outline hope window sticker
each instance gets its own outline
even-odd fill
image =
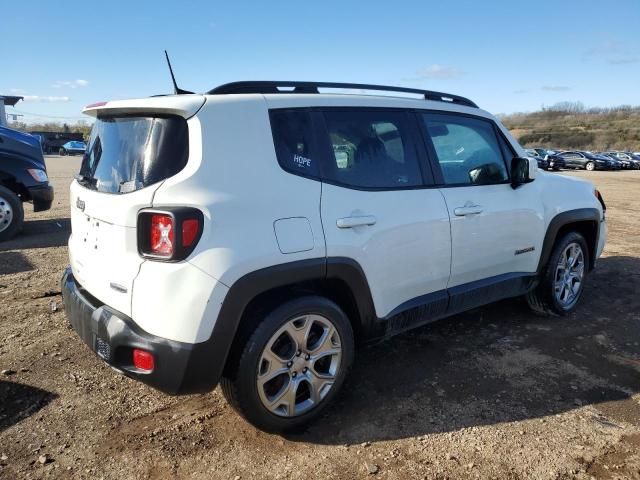
[[[311,159],[298,154],[294,154],[293,159],[294,163],[300,168],[310,168],[312,160]]]

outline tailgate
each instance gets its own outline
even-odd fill
[[[94,297],[126,315],[131,316],[131,298],[133,281],[137,275],[143,259],[138,255],[137,246],[136,221],[138,209],[151,206],[153,195],[159,185],[125,195],[111,195],[89,190],[74,181],[70,188],[72,233],[69,242],[70,261],[73,273],[79,283]]]

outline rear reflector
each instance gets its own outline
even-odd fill
[[[158,255],[170,257],[173,253],[174,241],[174,230],[173,217],[168,215],[158,214],[151,215],[151,229],[150,233],[151,237],[150,241],[151,253]]]
[[[150,372],[154,370],[154,359],[153,355],[149,352],[144,350],[138,349],[133,349],[133,363],[136,368]]]

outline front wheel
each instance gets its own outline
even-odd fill
[[[540,282],[536,288],[527,294],[526,299],[531,309],[540,314],[551,315],[565,315],[574,310],[583,292],[585,278],[589,268],[589,260],[587,244],[583,236],[576,232],[570,232],[557,242],[543,271]]]
[[[62,157],[63,156],[67,155],[67,153],[65,149],[64,148],[60,148],[59,153]]]
[[[595,163],[593,162],[587,162],[586,166],[585,164],[585,168],[587,171],[591,171],[595,170]]]
[[[352,363],[354,355],[354,338],[351,325],[345,313],[333,302],[323,297],[305,296],[285,303],[266,316],[246,342],[236,368],[231,368],[232,373],[225,373],[221,383],[224,395],[237,412],[256,427],[271,432],[281,432],[297,430],[307,425],[314,419],[332,402],[343,383]]]
[[[24,213],[21,199],[12,191],[0,185],[0,241],[9,240],[22,230],[24,219]]]

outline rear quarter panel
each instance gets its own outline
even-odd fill
[[[261,95],[236,95],[230,96],[207,96],[207,101],[197,115],[189,120],[190,144],[190,158],[187,167],[177,175],[165,181],[155,194],[153,206],[176,205],[194,206],[203,210],[205,223],[202,237],[188,261],[227,286],[231,285],[243,275],[265,267],[304,259],[325,257],[325,245],[320,216],[321,182],[290,175],[279,166],[275,152],[266,103]],[[308,218],[313,240],[313,248],[300,252],[285,254],[281,253],[274,231],[274,221],[288,218]]]

